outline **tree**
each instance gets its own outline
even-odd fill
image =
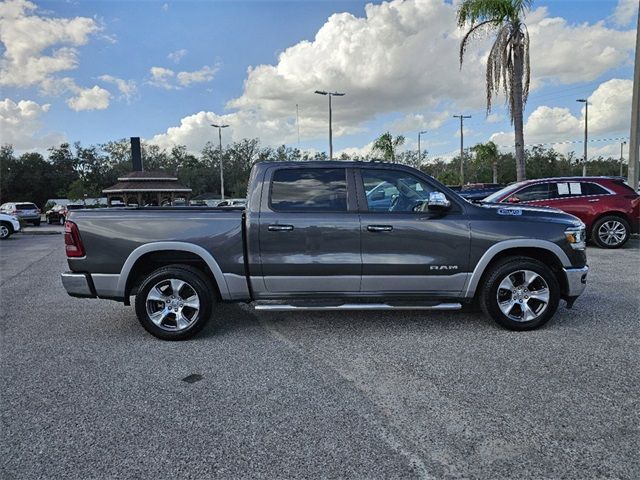
[[[507,103],[511,120],[515,130],[515,144],[517,179],[519,181],[526,179],[523,125],[523,112],[528,96],[530,81],[529,34],[522,18],[531,6],[533,0],[463,0],[458,10],[457,16],[459,28],[471,24],[461,42],[459,55],[461,68],[468,43],[473,36],[483,31],[496,31],[496,37],[487,59],[486,74],[487,115],[491,110],[493,96],[499,93],[501,85],[507,98]]]
[[[477,163],[479,169],[482,169],[490,167],[492,174],[492,183],[498,183],[498,157],[499,155],[497,146],[494,142],[490,141],[485,144],[478,144],[471,148],[471,150],[475,155],[475,163]]]
[[[399,135],[394,138],[392,134],[387,132],[379,136],[375,141],[372,148],[373,151],[381,154],[384,159],[388,161],[394,162],[396,158],[396,150],[399,146],[403,145],[405,141],[405,136]]]

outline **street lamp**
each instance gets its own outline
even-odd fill
[[[418,132],[418,164],[422,163],[421,162],[422,155],[421,154],[421,145],[420,141],[421,139],[421,135],[425,134],[428,132],[426,131],[422,131]]]
[[[331,101],[332,96],[344,96],[346,93],[331,92],[316,90],[314,93],[321,95],[328,95],[329,99],[329,159],[332,160],[333,158],[332,131],[332,99]]]
[[[221,129],[229,127],[228,123],[224,125],[211,124],[212,127],[218,128],[219,134],[219,145],[220,167],[220,171],[221,193],[221,200],[224,200],[224,188],[223,165],[222,145],[221,138]]]
[[[587,99],[578,99],[575,101],[585,104],[585,120],[584,143],[584,156],[583,160],[582,177],[586,176],[587,149],[588,135],[588,106],[589,104]]]
[[[623,154],[623,149],[627,142],[626,141],[622,141],[620,145],[620,177],[624,176],[623,175],[623,159],[624,161]]]

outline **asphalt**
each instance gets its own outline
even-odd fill
[[[216,312],[216,317],[195,340],[173,343],[156,340],[139,327],[132,308],[111,301],[74,299],[66,295],[57,276],[66,268],[61,235],[39,236],[16,235],[0,244],[0,297],[2,308],[0,478],[469,478],[640,478],[640,285],[640,242],[634,238],[625,249],[612,251],[589,248],[590,277],[588,289],[571,310],[561,308],[555,318],[542,330],[520,333],[504,331],[476,312],[386,312],[278,313],[254,312],[249,306],[223,305]]]

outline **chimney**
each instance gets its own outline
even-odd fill
[[[131,155],[132,161],[133,171],[143,171],[143,167],[141,154],[140,137],[130,137],[131,145]]]

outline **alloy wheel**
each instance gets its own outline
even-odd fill
[[[600,240],[605,244],[611,246],[616,246],[620,244],[625,240],[627,233],[625,226],[620,222],[616,220],[609,220],[601,225],[597,233]]]
[[[3,239],[9,236],[9,231],[8,227],[4,225],[0,225],[0,238]]]
[[[188,328],[197,320],[200,310],[200,299],[194,288],[188,283],[179,279],[171,278],[156,283],[149,291],[146,297],[146,308],[149,319],[157,326],[162,329],[175,332],[184,330]]]
[[[550,292],[548,284],[540,274],[530,270],[518,270],[507,275],[498,286],[497,295],[498,306],[504,315],[511,319],[518,322],[528,322],[536,319],[542,315],[546,310],[550,300]]]

